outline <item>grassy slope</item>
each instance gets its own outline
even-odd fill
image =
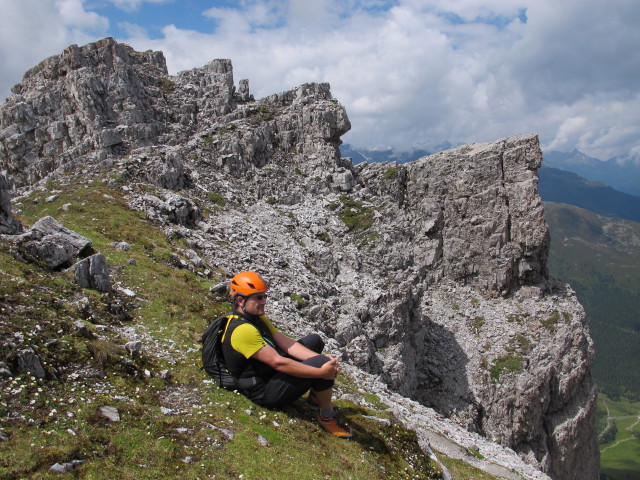
[[[0,479],[37,478],[145,479],[168,478],[243,478],[258,479],[293,478],[299,479],[338,478],[366,479],[399,478],[427,479],[437,477],[438,468],[420,451],[414,434],[392,421],[391,426],[363,415],[389,419],[389,413],[368,393],[368,409],[343,400],[337,403],[356,432],[355,441],[339,441],[320,431],[301,401],[284,410],[272,411],[257,407],[241,396],[215,387],[196,366],[199,358],[197,339],[209,320],[230,306],[208,293],[208,288],[219,280],[172,267],[171,257],[181,245],[179,239],[167,237],[161,230],[128,208],[120,190],[99,184],[75,185],[58,192],[58,200],[45,202],[51,192],[37,192],[21,203],[21,219],[26,226],[45,215],[52,215],[65,226],[91,239],[95,250],[106,254],[114,284],[137,292],[135,297],[105,295],[77,287],[66,272],[56,273],[14,260],[8,244],[0,243],[0,361],[12,364],[17,349],[33,346],[49,375],[46,381],[26,375],[0,380],[0,432],[7,441],[0,441]],[[127,325],[146,335],[142,356],[131,359],[121,346],[130,339],[121,333]],[[105,372],[106,378],[89,375],[79,381],[61,381],[69,372],[68,365]],[[66,475],[49,474],[49,466],[78,459],[84,462]],[[452,465],[454,478],[493,478],[466,466]],[[120,422],[109,422],[97,412],[102,405],[116,406],[121,416]],[[92,340],[78,335],[72,324],[80,319],[97,335]],[[339,382],[341,391],[359,394],[357,387],[344,378]],[[114,304],[123,303],[131,319],[122,321]],[[126,253],[108,244],[123,241],[131,243],[132,249]],[[159,371],[170,370],[172,378],[162,380]],[[269,446],[261,446],[260,437],[266,439]]]

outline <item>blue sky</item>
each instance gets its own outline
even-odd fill
[[[84,44],[110,35],[138,50],[161,50],[165,55],[170,74],[204,65],[214,58],[231,58],[236,82],[249,78],[251,92],[258,98],[311,82],[330,82],[333,95],[346,107],[353,128],[342,139],[358,147],[408,149],[416,147],[432,150],[444,142],[463,143],[491,141],[519,133],[539,133],[543,149],[569,151],[575,148],[599,159],[617,157],[640,162],[640,15],[640,2],[633,0],[345,0],[0,0],[0,98],[5,99],[24,72],[46,57],[60,53],[68,44]]]

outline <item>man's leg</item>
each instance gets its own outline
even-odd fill
[[[321,353],[325,345],[323,339],[317,334],[314,333],[306,335],[306,336],[296,341],[301,344],[307,348],[319,354]]]
[[[317,422],[323,429],[338,438],[349,439],[353,436],[352,430],[345,424],[339,416],[336,407],[334,407],[332,403],[333,387],[325,390],[315,392],[315,398],[319,406],[319,409],[317,415]]]
[[[333,409],[332,401],[333,391],[332,387],[322,391],[314,391],[314,397],[318,405],[320,412],[325,414],[329,411]]]
[[[291,403],[299,398],[312,387],[314,391],[320,391],[331,390],[333,384],[333,380],[304,378],[297,377],[283,373],[276,373],[266,384],[264,393],[261,404],[267,407],[281,407]],[[319,368],[330,359],[323,355],[319,355],[306,360],[302,363]]]

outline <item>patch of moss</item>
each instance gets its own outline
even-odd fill
[[[349,230],[358,231],[366,230],[373,225],[374,217],[374,210],[370,207],[366,207],[360,202],[353,199],[346,195],[341,195],[340,200],[342,207],[338,215],[348,228]]]
[[[331,238],[328,232],[324,231],[317,235],[317,237],[318,239],[326,243],[331,243]]]
[[[297,308],[301,308],[304,306],[305,302],[305,301],[300,295],[293,293],[290,295],[290,299],[295,303]]]
[[[493,380],[497,381],[501,375],[511,373],[519,373],[523,371],[523,365],[524,363],[523,358],[518,355],[512,354],[508,354],[497,358],[493,362],[490,371],[490,375]]]
[[[159,79],[159,87],[162,92],[168,94],[174,92],[176,88],[176,86],[175,82],[165,77],[163,77]]]
[[[547,329],[551,331],[555,331],[559,322],[561,317],[560,313],[556,310],[555,310],[545,319],[541,319],[541,324]]]
[[[383,178],[386,180],[390,180],[395,179],[399,170],[399,167],[389,167],[383,174]]]
[[[471,329],[476,333],[474,334],[479,334],[479,332],[482,327],[486,322],[485,318],[481,316],[476,316],[471,322]]]
[[[220,207],[224,207],[226,205],[226,201],[223,196],[217,193],[213,192],[209,192],[207,195],[207,198],[216,205]]]

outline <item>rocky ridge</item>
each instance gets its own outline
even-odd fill
[[[204,67],[169,77],[161,52],[138,52],[109,38],[83,47],[72,46],[30,70],[0,110],[0,166],[15,183],[14,196],[42,186],[42,180],[65,182],[72,176],[98,177],[126,190],[131,205],[189,243],[190,267],[209,277],[215,269],[227,276],[244,269],[257,269],[271,280],[275,300],[269,314],[294,335],[320,330],[358,378],[376,388],[428,443],[445,443],[479,450],[484,457],[527,478],[577,479],[597,478],[598,460],[595,431],[595,389],[589,373],[594,351],[582,309],[570,288],[549,277],[546,271],[549,237],[537,188],[537,171],[542,159],[536,135],[521,135],[486,144],[464,146],[405,164],[353,164],[339,155],[340,136],[351,128],[344,108],[331,96],[329,84],[309,84],[255,101],[244,79],[236,91],[229,60],[214,60]],[[3,223],[18,231],[3,200]],[[156,190],[135,188],[150,183]]]

